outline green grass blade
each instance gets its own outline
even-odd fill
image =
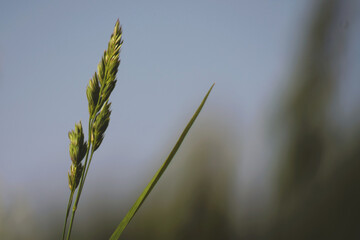
[[[180,146],[191,127],[194,122],[199,114],[209,95],[214,85],[214,83],[207,93],[200,105],[191,119],[182,133],[180,137],[172,150],[166,160],[161,167],[154,176],[144,190],[140,196],[118,226],[110,238],[110,240],[118,240],[123,231],[141,206],[164,172],[175,155]]]

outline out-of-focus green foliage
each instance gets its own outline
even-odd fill
[[[359,204],[360,196],[358,185],[360,181],[360,153],[359,149],[360,131],[360,123],[355,121],[353,125],[343,126],[334,123],[332,115],[334,111],[334,101],[337,97],[336,92],[341,83],[341,79],[337,76],[337,71],[341,63],[341,45],[347,38],[346,34],[338,34],[338,29],[342,26],[339,21],[344,13],[344,9],[351,7],[351,3],[346,1],[333,0],[329,1],[322,1],[313,19],[305,47],[304,54],[297,67],[294,78],[295,86],[290,96],[285,101],[286,105],[284,113],[278,120],[287,136],[284,144],[280,151],[279,188],[275,214],[272,218],[267,239],[359,239],[360,235],[358,216],[360,212]],[[348,129],[352,129],[352,136],[347,136]]]
[[[331,0],[332,1],[323,1],[316,14],[309,32],[308,38],[299,64],[296,68],[294,76],[294,88],[290,90],[290,95],[285,101],[285,109],[278,122],[287,127],[282,128],[287,138],[282,150],[283,162],[283,166],[280,173],[280,201],[286,200],[298,191],[312,183],[325,160],[327,151],[329,147],[327,139],[331,133],[328,119],[335,85],[337,80],[333,75],[334,72],[332,66],[336,66],[337,62],[334,55],[335,44],[330,41],[339,39],[334,34],[334,26],[338,23],[336,18],[339,13],[340,2]]]

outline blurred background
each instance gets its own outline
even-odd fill
[[[123,239],[360,239],[360,173],[360,33],[360,2],[335,0],[309,1],[39,1],[5,1],[0,3],[0,239],[60,239],[68,196],[67,172],[70,166],[67,132],[80,120],[87,125],[88,113],[85,89],[105,49],[117,17],[123,26],[123,44],[117,86],[112,94],[112,115],[105,139],[94,157],[74,223],[73,239],[108,239],[111,234],[166,157],[212,83],[216,84],[205,106],[170,166],[124,233]]]

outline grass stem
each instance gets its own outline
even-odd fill
[[[71,191],[69,198],[69,201],[68,202],[66,214],[64,226],[62,237],[63,240],[64,240],[66,229],[67,222],[69,214],[73,199],[74,191]]]

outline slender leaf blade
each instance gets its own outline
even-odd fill
[[[214,83],[205,96],[200,105],[191,119],[183,131],[180,137],[164,163],[151,180],[146,187],[140,196],[120,223],[110,238],[110,240],[118,240],[124,230],[135,214],[141,206],[164,172],[175,155],[177,151],[181,145],[185,137],[199,114],[207,99],[214,85]]]

